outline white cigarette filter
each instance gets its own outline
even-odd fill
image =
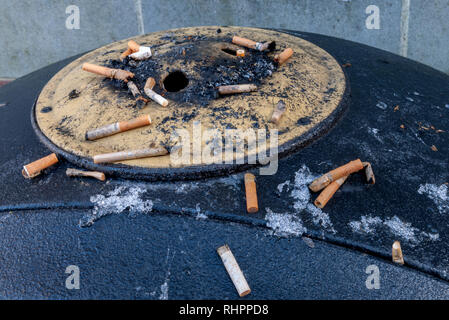
[[[166,107],[168,104],[168,100],[158,94],[151,89],[147,88],[144,89],[146,95],[156,102],[162,106]]]
[[[240,297],[243,297],[250,294],[251,290],[237,262],[228,245],[225,245],[217,249],[217,252],[221,258],[226,269]]]
[[[150,115],[144,115],[137,118],[127,121],[123,121],[111,124],[95,129],[87,131],[85,136],[86,140],[96,140],[101,138],[106,137],[119,133],[131,130],[137,128],[152,124],[151,123],[151,119]]]
[[[150,47],[140,46],[138,51],[128,56],[131,58],[135,60],[145,60],[151,57],[152,55],[151,49]]]
[[[143,149],[111,153],[96,155],[93,157],[94,163],[108,163],[120,161],[136,159],[153,157],[160,156],[168,154],[168,151],[163,147],[157,147],[153,148]]]

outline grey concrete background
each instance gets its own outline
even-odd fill
[[[49,0],[0,0],[0,48],[0,78],[16,78],[49,64],[73,55],[99,47],[108,43],[140,34],[173,28],[203,25],[232,25],[283,28],[325,34],[366,44],[408,57],[434,67],[449,74],[449,0],[247,0]],[[376,5],[380,11],[380,29],[367,29],[366,24],[367,17],[366,8],[370,5]],[[66,21],[69,16],[65,10],[70,5],[77,5],[80,11],[80,29],[66,29]]]

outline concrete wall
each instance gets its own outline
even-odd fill
[[[15,78],[72,55],[93,49],[114,41],[140,34],[173,28],[202,25],[234,25],[264,27],[278,27],[324,34],[360,42],[409,57],[449,73],[449,0],[255,0],[13,0],[0,0],[0,78]],[[79,29],[68,29],[65,22],[72,12],[66,13],[66,8],[71,5],[76,5],[80,11]],[[372,14],[365,11],[370,4],[379,7],[380,29],[367,29],[366,20]]]

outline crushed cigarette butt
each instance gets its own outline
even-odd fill
[[[150,47],[140,46],[139,50],[136,52],[129,55],[129,57],[135,60],[139,60],[139,61],[148,59],[149,58],[152,56],[151,48]]]
[[[353,173],[361,170],[364,168],[362,162],[358,159],[348,163],[329,172],[314,180],[309,186],[310,190],[317,192],[323,189],[331,183],[345,176],[348,176]]]
[[[287,48],[281,53],[275,56],[274,60],[280,65],[284,64],[293,54],[293,50],[291,48]]]
[[[151,119],[150,115],[143,115],[139,117],[128,121],[124,121],[118,122],[111,124],[92,130],[88,131],[86,134],[86,140],[96,140],[101,138],[106,137],[119,133],[131,130],[137,128],[149,125],[151,124]]]
[[[365,172],[367,183],[374,184],[375,184],[375,178],[371,164],[368,162],[363,162],[363,165],[365,169]]]
[[[348,68],[352,66],[352,64],[350,63],[346,63],[341,66],[344,68]]]
[[[251,290],[245,278],[245,277],[228,245],[225,245],[217,249],[217,253],[218,253],[237,291],[240,297],[243,297],[250,294]]]
[[[151,148],[136,150],[134,150],[119,152],[110,153],[97,155],[93,157],[94,163],[108,163],[120,161],[136,159],[152,157],[160,156],[168,154],[168,151],[163,147],[154,147],[156,148]]]
[[[242,84],[240,85],[234,85],[222,86],[218,87],[218,90],[219,94],[223,95],[239,93],[245,93],[250,92],[257,91],[257,86],[253,84]]]
[[[438,148],[434,145],[432,145],[431,148],[432,151],[437,152],[438,150]]]
[[[47,168],[57,163],[58,163],[58,159],[55,153],[54,153],[31,163],[23,167],[22,174],[25,178],[30,179],[31,179],[41,174],[42,171]]]
[[[145,60],[151,57],[152,55],[151,49],[152,48],[139,45],[139,44],[132,40],[131,39],[128,43],[128,47],[126,51],[121,54],[120,59],[122,62],[126,57],[130,56],[129,57],[135,60]]]
[[[256,188],[255,177],[252,173],[248,173],[244,175],[245,189],[246,194],[247,212],[250,213],[255,213],[259,211],[258,204],[257,192]]]
[[[274,110],[270,121],[273,123],[278,124],[279,124],[281,117],[282,117],[286,110],[286,104],[283,102],[285,101],[280,100],[277,104]]]
[[[66,175],[70,177],[91,177],[101,181],[105,181],[106,179],[105,174],[101,172],[93,171],[82,171],[77,169],[69,168],[66,171]]]
[[[399,264],[404,265],[403,253],[402,252],[401,246],[399,241],[395,241],[392,246],[392,261],[395,263]]]
[[[347,180],[348,176],[343,176],[345,177],[340,178],[333,182],[324,189],[317,198],[314,202],[315,206],[321,209],[325,207],[328,202],[333,196],[336,192],[344,183]]]
[[[396,105],[394,108],[394,112],[399,111],[400,108],[399,105]]]

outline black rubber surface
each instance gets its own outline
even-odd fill
[[[228,242],[254,291],[249,298],[447,298],[447,282],[431,278],[429,274],[448,280],[449,266],[447,240],[449,205],[444,197],[436,198],[425,192],[417,193],[428,184],[443,190],[448,178],[449,91],[449,77],[431,68],[373,48],[339,39],[304,33],[294,33],[326,49],[342,63],[352,63],[347,71],[352,90],[351,106],[343,118],[329,134],[294,155],[280,161],[277,175],[257,177],[260,212],[254,215],[246,214],[242,175],[186,182],[156,183],[110,179],[108,183],[65,177],[65,170],[70,164],[63,162],[32,181],[23,179],[20,171],[23,165],[50,153],[34,134],[29,119],[30,110],[38,93],[52,75],[73,59],[69,59],[40,70],[0,88],[0,103],[7,102],[7,106],[0,108],[0,180],[0,241],[3,249],[0,254],[0,295],[5,298],[163,298],[161,286],[167,282],[169,298],[238,298],[214,249]],[[301,190],[294,185],[295,173],[301,173],[304,164],[314,176],[359,157],[372,163],[378,182],[373,186],[364,185],[362,176],[352,176],[318,217],[301,208],[301,203],[290,192]],[[300,237],[280,238],[273,235],[265,218],[267,211],[300,218],[307,234],[315,239],[315,248],[308,247]],[[65,268],[73,263],[81,269],[81,290],[73,292],[64,288]],[[375,263],[381,272],[381,290],[367,290],[365,268]],[[393,240],[401,241],[407,267],[396,267],[388,262]],[[350,227],[368,217],[377,221],[368,232],[358,232]],[[290,185],[279,191],[278,185],[288,181]],[[114,203],[115,196],[119,203],[129,203],[122,208]],[[432,127],[446,132],[422,129]],[[319,219],[327,216],[331,224]],[[437,152],[431,150],[432,144],[438,148]]]

